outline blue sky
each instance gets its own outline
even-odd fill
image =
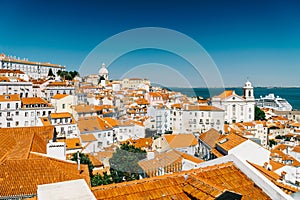
[[[185,34],[192,38],[202,45],[212,58],[220,71],[226,86],[241,86],[248,77],[257,86],[300,86],[299,78],[300,66],[300,5],[297,1],[257,0],[243,0],[171,1],[167,0],[163,1],[154,0],[150,1],[133,0],[123,1],[60,1],[56,0],[48,1],[39,1],[35,0],[19,1],[0,0],[1,9],[0,16],[0,52],[21,57],[27,57],[31,60],[44,61],[66,65],[68,70],[77,70],[85,58],[99,43],[116,34],[129,29],[143,27],[162,27],[175,30]],[[132,52],[116,61],[114,67],[110,66],[112,72],[111,78],[119,78],[118,67],[132,67],[138,63],[142,64],[146,62],[167,64],[179,71],[192,72],[187,62],[181,61],[175,54],[172,58],[168,52],[143,50],[136,52]],[[96,71],[101,64],[99,60],[99,65],[94,67]],[[203,83],[199,80],[199,86]]]

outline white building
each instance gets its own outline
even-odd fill
[[[212,128],[216,129],[217,131],[224,132],[224,110],[213,106],[191,105],[173,104],[171,114],[171,124],[173,133],[196,133],[194,132],[202,133],[207,131]]]
[[[29,97],[31,98],[22,98],[22,100],[18,94],[13,94],[9,95],[0,95],[0,127],[4,128],[5,127],[19,127],[38,126],[42,126],[42,121],[41,123],[40,117],[47,117],[50,113],[54,112],[54,108],[48,104],[48,102],[43,99],[39,98]]]
[[[235,93],[235,91],[225,91],[221,94],[212,98],[211,102],[213,106],[223,109],[225,112],[225,122],[229,123],[242,122],[250,122],[254,120],[255,104],[254,93],[252,85],[248,80],[243,88],[243,96],[240,96]]]
[[[100,68],[98,73],[99,77],[99,80],[101,81],[99,81],[102,86],[106,86],[106,81],[110,80],[109,79],[109,73],[104,63],[103,62],[101,68]]]
[[[165,106],[150,106],[147,111],[147,116],[151,116],[155,123],[155,127],[154,127],[157,131],[157,133],[162,134],[169,132],[172,130],[171,123],[171,109],[170,109]]]
[[[42,62],[38,62],[28,61],[28,59],[22,59],[4,55],[6,54],[0,54],[0,69],[5,69],[18,70],[22,71],[28,75],[30,77],[36,79],[41,79],[47,77],[50,70],[51,69],[54,75],[60,70],[63,71],[65,70],[65,66],[60,66],[62,65],[48,63]]]
[[[147,89],[145,90],[149,91],[150,81],[148,79],[134,78],[123,78],[125,79],[121,80],[121,87],[122,89],[126,88],[131,89],[138,89],[136,88]]]
[[[97,148],[104,150],[105,147],[111,146],[114,142],[114,131],[112,126],[100,117],[96,117],[92,116],[93,117],[87,117],[79,118],[78,123],[78,127],[80,131],[80,134],[93,134],[97,140]]]
[[[197,138],[192,134],[165,134],[160,137],[154,140],[152,145],[152,149],[157,151],[159,152],[163,152],[167,151],[171,149],[174,149],[187,154],[194,156],[198,150],[199,146]]]
[[[4,69],[0,69],[0,76],[3,77],[1,76],[6,77],[13,77],[25,80],[25,81],[29,81],[29,79],[28,75],[24,73],[24,72],[20,70]]]
[[[45,89],[45,98],[49,101],[51,98],[52,97],[57,94],[64,94],[75,95],[75,87],[72,85],[68,84],[68,82],[64,81],[62,82],[52,82],[47,85]]]
[[[57,137],[60,138],[64,138],[62,137],[69,138],[78,138],[79,136],[79,130],[77,126],[76,122],[74,118],[70,113],[66,112],[61,112],[63,113],[52,113],[47,117],[42,117],[41,120],[44,126],[52,125],[56,127],[55,128],[57,133]]]
[[[54,106],[56,112],[67,112],[73,114],[73,110],[72,107],[74,107],[77,103],[77,96],[66,94],[57,94],[53,96],[52,97],[50,101],[52,105],[53,106]]]
[[[1,77],[0,75],[0,95],[11,94],[19,94],[21,98],[24,97],[32,97],[33,95],[33,86],[32,82],[28,82],[23,79],[15,77]]]

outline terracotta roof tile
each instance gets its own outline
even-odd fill
[[[20,94],[10,94],[8,95],[0,95],[0,102],[4,102],[15,101],[20,101],[21,99],[19,95]]]
[[[80,134],[80,137],[82,142],[86,142],[97,141],[97,138],[93,135],[95,134]]]
[[[162,136],[167,140],[167,141],[171,148],[179,148],[184,147],[195,146],[199,143],[198,142],[196,138],[193,134],[172,134],[170,135],[166,134]]]
[[[70,113],[66,112],[61,112],[63,113],[52,113],[50,114],[50,118],[54,119],[65,118],[72,118],[72,115]]]
[[[222,111],[222,109],[212,106],[206,105],[208,106],[204,105],[200,105],[194,106],[196,105],[191,105],[189,106],[188,106],[187,110],[198,111]]]
[[[219,139],[221,136],[221,134],[216,130],[212,128],[208,131],[204,133],[202,133],[199,137],[199,139],[209,146],[210,148],[214,148],[215,144]]]
[[[79,118],[78,123],[78,127],[81,133],[84,132],[91,132],[107,130],[111,130],[113,127],[108,123],[106,121],[99,117],[82,117],[84,118]]]
[[[272,166],[272,170],[275,171],[278,169],[284,167],[282,166],[286,166],[284,164],[271,160],[270,161],[270,165]]]
[[[225,90],[224,92],[217,96],[214,97],[217,98],[225,99],[230,96],[233,95],[233,90]]]
[[[65,142],[66,144],[66,148],[69,149],[81,149],[82,147],[81,142],[80,144],[80,139],[78,138],[68,138],[64,139],[59,139],[56,141],[61,142]]]
[[[26,98],[22,98],[21,100],[23,105],[30,104],[47,104],[48,106],[48,102],[45,100],[39,97],[30,97]]]
[[[54,99],[61,99],[65,97],[69,96],[69,94],[57,94],[51,97]]]
[[[214,199],[224,192],[229,191],[242,195],[242,199],[270,199],[262,190],[255,185],[253,181],[252,181],[230,162],[229,163],[221,164],[194,170],[151,178],[146,178],[141,180],[96,187],[92,188],[92,191],[97,199],[138,199],[140,198],[147,199]]]
[[[50,126],[46,127],[34,127],[12,128],[0,128],[0,163],[5,159],[15,159],[28,158],[30,150],[31,151],[42,153],[46,153],[46,145],[48,140],[52,139],[54,130],[54,126]]]
[[[48,157],[40,155],[35,155],[35,158],[29,159],[21,159],[7,160],[0,164],[0,196],[5,197],[11,197],[17,195],[28,195],[37,194],[37,185],[59,182],[84,178],[89,185],[89,174],[87,165],[81,165],[82,172],[80,175],[77,169],[77,164],[74,162],[63,161]]]
[[[217,141],[216,145],[219,147],[220,147],[227,152],[233,148],[246,141],[247,139],[240,135],[233,133],[231,133],[229,134],[224,137],[223,137]]]

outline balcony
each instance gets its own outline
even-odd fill
[[[6,119],[8,121],[12,121],[13,120],[12,116],[7,116]]]

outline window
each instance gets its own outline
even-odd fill
[[[34,112],[32,111],[31,113],[31,117],[34,117]]]
[[[19,121],[17,121],[15,123],[17,127],[19,125]]]
[[[7,117],[10,117],[10,112],[7,112]]]
[[[7,106],[8,110],[10,107],[10,103],[8,103]]]
[[[108,133],[108,137],[111,135],[109,131]]]
[[[7,127],[10,127],[10,122],[7,122]]]
[[[18,109],[18,105],[20,104],[16,103],[16,109]]]
[[[0,118],[2,116],[2,112],[0,112]]]
[[[62,104],[62,109],[65,109],[65,104]]]
[[[25,117],[28,117],[28,112],[25,112]]]

